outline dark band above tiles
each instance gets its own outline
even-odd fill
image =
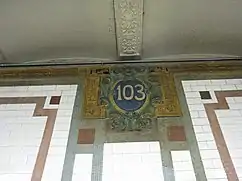
[[[61,96],[52,96],[50,102],[51,105],[58,105],[60,102]]]
[[[80,144],[92,144],[94,143],[95,135],[95,129],[79,129],[78,138],[78,139],[77,143]]]
[[[212,99],[212,98],[209,91],[201,91],[199,92],[200,94],[201,99]]]

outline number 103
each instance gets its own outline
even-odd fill
[[[125,85],[122,89],[120,84],[117,88],[118,94],[118,98],[116,99],[121,100],[132,100],[133,98],[138,101],[143,101],[146,97],[146,95],[144,91],[144,86],[141,84],[137,84],[133,86],[128,84],[129,85]],[[127,95],[127,90],[130,90],[130,95]]]

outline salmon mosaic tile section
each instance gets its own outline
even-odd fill
[[[72,113],[76,93],[77,85],[44,85],[40,86],[26,86],[4,87],[0,87],[0,160],[0,180],[17,181],[47,181],[51,180],[60,181],[61,179],[63,166],[69,132]],[[55,104],[51,106],[50,101],[54,96],[61,99],[55,99]]]
[[[183,126],[168,126],[167,131],[167,136],[169,141],[186,141],[185,131]]]
[[[242,118],[242,79],[219,79],[215,80],[202,80],[182,81],[183,86],[192,122],[205,171],[207,180],[216,181],[224,180],[233,181],[237,181],[242,180]],[[201,98],[200,91],[208,91],[212,98],[206,96],[206,100]]]
[[[79,129],[78,138],[77,143],[80,144],[92,144],[94,143],[95,133],[95,129]]]

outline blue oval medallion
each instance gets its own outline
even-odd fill
[[[135,80],[130,80],[120,81],[115,84],[113,91],[113,99],[115,104],[121,109],[125,111],[136,111],[140,109],[144,104],[145,103],[147,98],[146,87],[144,84],[144,83],[137,79],[133,79]]]

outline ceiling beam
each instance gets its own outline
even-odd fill
[[[118,53],[121,59],[127,59],[126,56],[129,59],[132,59],[132,57],[136,59],[141,57],[142,45],[142,36],[143,8],[143,0],[114,0],[115,17],[116,31],[117,45],[118,49]]]

